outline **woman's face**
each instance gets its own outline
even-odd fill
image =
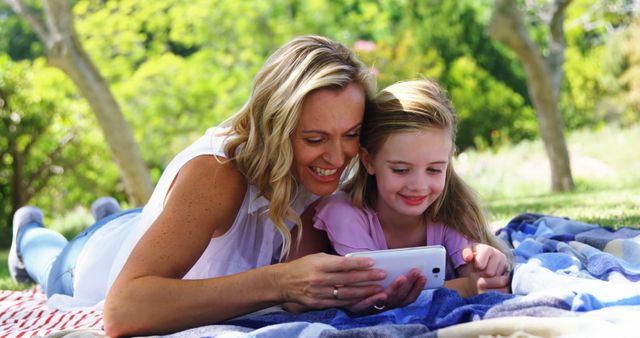
[[[358,153],[360,129],[364,113],[365,97],[362,87],[354,82],[344,88],[338,89],[319,89],[308,94],[303,103],[298,123],[291,137],[294,159],[291,171],[296,180],[312,193],[321,196],[331,195],[338,187],[342,173],[353,157]]]

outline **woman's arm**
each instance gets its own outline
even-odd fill
[[[352,303],[354,299],[338,300],[332,298],[332,285],[343,284],[350,280],[377,280],[376,274],[365,271],[341,272],[369,267],[371,261],[347,259],[335,256],[321,255],[308,256],[291,262],[259,268],[233,275],[202,280],[181,280],[199,258],[212,238],[224,234],[231,226],[241,205],[247,186],[242,176],[230,162],[219,162],[214,156],[201,156],[192,160],[183,167],[175,180],[163,211],[134,249],[107,296],[104,311],[105,331],[110,336],[166,333],[217,322],[287,301],[294,301],[313,307],[343,306]],[[361,293],[372,293],[376,290],[360,288]]]

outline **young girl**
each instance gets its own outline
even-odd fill
[[[507,290],[509,279],[505,274],[509,264],[505,247],[489,230],[480,208],[472,193],[453,169],[451,160],[455,150],[456,116],[445,94],[434,81],[420,80],[397,83],[386,88],[375,97],[365,116],[361,130],[360,166],[341,192],[328,197],[319,204],[314,219],[314,228],[326,231],[335,251],[342,256],[350,252],[430,245],[443,245],[447,250],[447,286],[466,296],[490,289]],[[409,292],[420,292],[426,280],[422,275]],[[411,277],[416,276],[419,271],[410,271]],[[390,304],[386,306],[401,306],[406,304]]]

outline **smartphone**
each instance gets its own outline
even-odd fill
[[[369,283],[367,284],[379,284],[386,288],[398,277],[402,275],[408,275],[409,271],[414,268],[419,269],[420,273],[425,276],[427,280],[424,289],[438,288],[444,286],[446,263],[446,249],[440,245],[381,250],[367,251],[349,253],[345,256],[358,257],[369,257],[373,259],[374,263],[374,268],[385,270],[387,274],[386,278],[381,281]]]

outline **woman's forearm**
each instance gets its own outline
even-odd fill
[[[104,314],[105,330],[108,336],[138,335],[167,333],[218,322],[281,303],[283,297],[275,280],[279,266],[275,265],[251,270],[240,274],[204,280],[182,280],[151,276],[147,276],[114,284],[105,302]]]

